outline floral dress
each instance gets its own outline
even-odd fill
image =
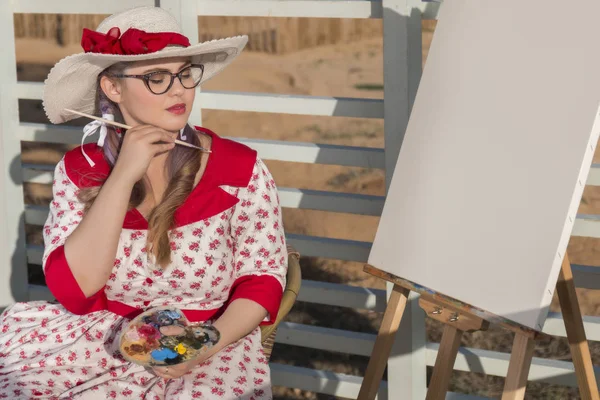
[[[64,242],[83,217],[83,206],[75,196],[80,188],[100,183],[111,171],[99,147],[91,143],[83,146],[96,165],[91,169],[78,148],[67,153],[56,167],[49,216],[43,231],[45,246],[43,264],[47,285],[59,303],[40,301],[13,304],[0,317],[0,398],[29,399],[272,399],[268,361],[262,352],[260,328],[225,348],[181,378],[166,380],[138,365],[125,361],[118,351],[118,336],[131,318],[147,308],[166,305],[180,308],[190,321],[212,321],[236,298],[252,299],[269,311],[263,324],[274,323],[282,296],[287,268],[287,253],[276,186],[269,171],[254,150],[197,127],[212,137],[212,151],[202,178],[175,214],[175,227],[170,231],[172,262],[165,270],[153,266],[145,251],[148,223],[136,209],[129,210],[125,217],[112,272],[104,288],[87,299],[74,278],[64,254]]]

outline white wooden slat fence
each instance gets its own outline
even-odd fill
[[[210,109],[367,118],[385,118],[385,149],[380,149],[248,139],[236,139],[257,149],[263,158],[269,159],[393,170],[419,80],[421,68],[421,18],[435,19],[438,4],[415,0],[127,0],[127,6],[154,5],[163,7],[179,18],[186,34],[192,39],[198,37],[197,15],[350,18],[382,18],[384,29],[384,101],[380,100],[222,92],[201,92],[196,104]],[[4,194],[0,202],[0,308],[16,300],[53,299],[47,288],[27,283],[26,263],[40,264],[43,247],[25,243],[24,223],[43,226],[48,212],[48,207],[24,205],[23,182],[51,184],[53,166],[20,163],[20,141],[77,144],[81,138],[81,129],[19,122],[18,99],[41,99],[42,84],[30,82],[17,82],[15,67],[13,13],[52,13],[109,14],[123,9],[123,1],[83,2],[79,0],[11,0],[0,2],[0,32],[4,53],[0,61],[0,188]],[[391,382],[382,382],[379,399],[423,399],[426,391],[426,367],[434,364],[439,345],[425,342],[424,317],[413,296],[405,314],[388,369]],[[370,356],[376,335],[284,322],[275,340],[280,343],[357,355]],[[350,398],[357,397],[362,377],[271,363],[273,384]],[[377,216],[381,213],[384,197],[284,188],[280,188],[283,206]],[[304,280],[298,301],[383,312],[389,292],[345,285]],[[288,234],[289,240],[303,255],[366,262],[371,243]],[[508,366],[508,354],[461,347],[454,369],[504,376]],[[534,359],[529,379],[576,387],[572,363],[554,360]],[[575,265],[574,270],[577,286],[600,290],[600,277],[597,267]],[[572,235],[600,238],[600,217],[588,215],[579,215]],[[566,336],[561,314],[551,314],[543,331],[558,336]],[[590,340],[600,340],[600,317],[585,317],[585,328]],[[600,164],[594,166],[586,184],[600,186]],[[447,398],[467,400],[479,397],[449,393]]]

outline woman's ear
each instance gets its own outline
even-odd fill
[[[100,88],[104,93],[108,99],[117,104],[119,104],[121,99],[121,87],[118,81],[110,78],[106,76],[102,76],[100,82]]]

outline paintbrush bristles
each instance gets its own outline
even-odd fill
[[[64,110],[67,111],[83,117],[84,117],[100,121],[105,123],[111,125],[126,129],[131,129],[131,127],[127,125],[95,116],[69,109]],[[200,150],[204,152],[211,153],[211,151],[207,149],[193,145],[183,141],[176,139],[175,142],[177,144],[196,149]]]

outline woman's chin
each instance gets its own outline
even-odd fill
[[[171,113],[167,113],[171,115],[167,115],[162,119],[160,127],[168,131],[174,132],[178,132],[185,127],[188,121],[189,117],[189,112],[181,115],[174,115]]]

